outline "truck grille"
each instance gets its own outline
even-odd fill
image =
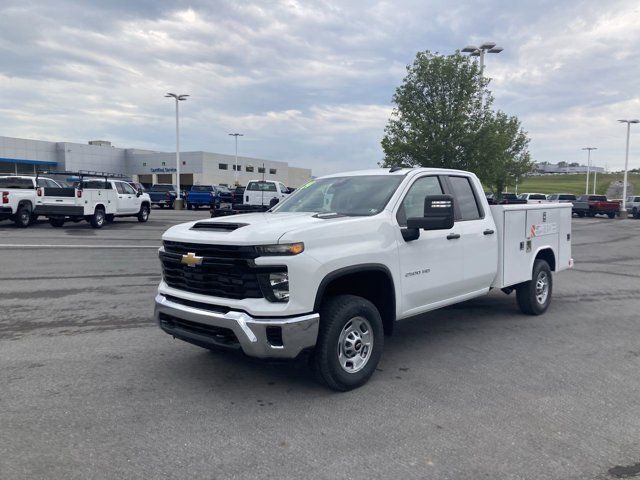
[[[248,246],[237,246],[194,244],[180,242],[164,241],[164,252],[160,252],[160,258],[162,265],[164,279],[168,286],[177,289],[205,295],[236,299],[255,298],[263,298],[258,278],[258,274],[279,271],[286,271],[286,267],[256,267],[254,260],[258,255],[254,247]],[[189,266],[182,263],[182,256],[191,253],[202,258],[202,263],[194,266]]]

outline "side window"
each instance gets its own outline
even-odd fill
[[[49,179],[46,179],[45,182],[45,187],[53,188],[57,188],[61,187],[54,181]]]
[[[135,190],[130,184],[122,182],[121,184],[124,190],[124,193],[129,194],[136,194],[136,192]]]
[[[456,218],[456,220],[475,220],[481,218],[480,209],[471,184],[469,178],[465,177],[450,176],[449,179],[453,192],[456,205],[457,203],[460,218]]]
[[[49,187],[48,182],[44,179],[42,178],[38,178],[37,181],[37,187]]]
[[[125,194],[126,192],[125,190],[122,182],[115,182],[117,192],[121,194]]]
[[[406,222],[407,218],[420,217],[424,216],[424,200],[427,195],[441,195],[443,192],[440,182],[437,176],[428,176],[420,178],[413,183],[405,196],[397,213],[396,218],[400,226],[406,226]]]

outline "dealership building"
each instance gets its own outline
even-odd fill
[[[14,138],[0,136],[0,174],[33,174],[38,170],[94,171],[123,174],[146,185],[157,183],[176,183],[176,152],[163,152],[130,148],[120,148],[112,146],[110,142],[97,140],[83,144],[64,142],[54,142]],[[186,187],[195,184],[233,185],[235,181],[235,156],[201,151],[181,152],[180,183]],[[238,183],[243,186],[253,179],[277,180],[293,188],[301,186],[311,178],[311,169],[292,167],[286,162],[238,156]]]

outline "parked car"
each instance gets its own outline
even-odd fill
[[[557,194],[552,194],[547,197],[547,198],[550,202],[557,203],[572,203],[576,201],[577,199],[576,195],[572,194],[562,193],[555,193]]]
[[[310,181],[293,196],[266,212],[191,222],[173,226],[163,234],[159,257],[164,272],[155,299],[155,318],[160,328],[171,336],[207,348],[241,349],[246,355],[262,358],[294,358],[307,351],[318,378],[332,389],[343,391],[361,386],[373,375],[382,354],[385,337],[393,332],[394,322],[502,289],[506,294],[515,291],[518,305],[525,314],[540,315],[548,309],[552,296],[552,274],[571,267],[571,205],[562,204],[489,206],[478,178],[470,172],[429,168],[409,169],[392,168],[332,175]]]
[[[596,215],[607,215],[612,220],[620,210],[621,201],[609,201],[605,195],[582,195],[577,198],[577,201],[573,202],[573,213],[580,217],[593,217]]]
[[[629,196],[626,200],[626,211],[636,219],[640,218],[640,196]]]
[[[116,217],[136,216],[139,222],[146,222],[149,217],[151,202],[148,194],[135,190],[128,182],[107,177],[99,178],[86,178],[82,177],[75,187],[52,188],[46,187],[38,187],[38,195],[42,198],[36,208],[36,214],[48,217],[50,224],[55,227],[62,227],[66,221],[78,222],[83,220],[88,222],[94,228],[102,228],[104,224],[113,222]]]
[[[156,205],[162,208],[166,207],[170,208],[174,208],[174,203],[177,197],[177,187],[172,184],[154,184],[148,191],[151,201],[151,205]]]
[[[271,206],[273,198],[279,201],[284,199],[289,195],[287,187],[282,183],[277,181],[263,180],[253,180],[248,183],[244,193],[244,204],[248,205]]]
[[[197,209],[203,206],[209,207],[214,201],[216,194],[216,192],[213,185],[193,185],[187,194],[186,199],[186,205],[188,210]]]
[[[519,195],[518,194],[518,198],[524,200],[528,203],[534,204],[547,203],[549,202],[546,195],[541,193],[523,193]]]
[[[1,197],[0,210],[0,221],[8,219],[13,221],[19,228],[25,228],[37,220],[38,215],[36,211],[38,205],[41,201],[41,196],[36,188],[41,187],[60,188],[62,185],[58,182],[50,178],[45,177],[21,176],[4,176],[0,178],[0,193]]]
[[[244,192],[246,187],[238,186],[237,186],[232,190],[233,196],[233,202],[231,203],[243,203],[243,198]]]
[[[498,201],[498,204],[502,205],[515,204],[524,204],[528,203],[526,199],[522,199],[517,196],[516,194],[512,193],[503,193]]]
[[[234,201],[234,194],[227,186],[221,185],[216,185],[216,194],[219,200],[219,203],[232,205]]]

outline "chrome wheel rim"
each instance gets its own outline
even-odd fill
[[[345,372],[349,373],[355,373],[363,369],[370,359],[374,340],[373,332],[370,324],[366,318],[358,316],[351,319],[344,326],[339,336],[337,352],[340,365]]]
[[[536,281],[536,289],[535,293],[537,301],[540,305],[545,304],[547,300],[549,291],[549,277],[547,273],[543,271],[544,272],[540,272]]]

